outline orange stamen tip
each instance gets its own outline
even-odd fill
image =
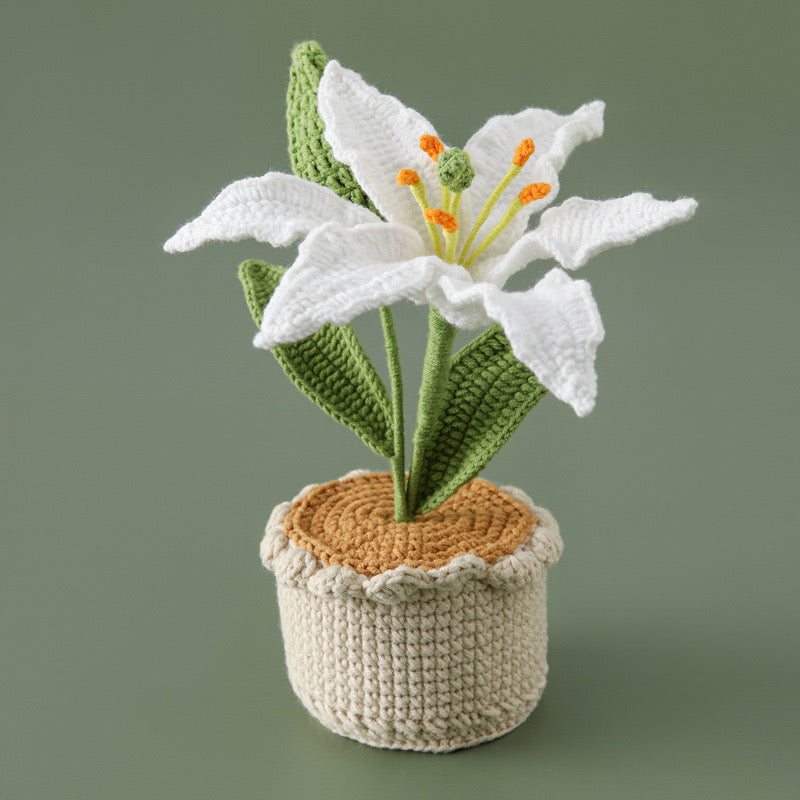
[[[523,188],[519,193],[518,198],[523,205],[527,205],[548,195],[551,190],[551,185],[547,183],[534,183]]]
[[[520,143],[515,150],[513,160],[512,158],[513,163],[519,167],[523,167],[535,150],[534,140],[527,138]]]
[[[438,161],[439,155],[444,152],[445,149],[443,144],[435,135],[423,135],[420,137],[419,146],[433,161]]]
[[[424,213],[427,220],[437,225],[441,226],[446,233],[454,233],[458,228],[458,224],[454,215],[441,209],[433,208],[427,208]]]
[[[411,169],[401,169],[396,178],[398,185],[403,186],[410,186],[420,182],[420,177],[418,173]]]

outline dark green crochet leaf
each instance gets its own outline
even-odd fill
[[[463,348],[452,359],[450,375],[443,399],[444,411],[442,423],[429,448],[430,455],[422,475],[417,514],[423,514],[437,507],[462,486],[481,472],[489,461],[507,441],[527,414],[547,392],[532,372],[513,355],[510,345],[500,326],[494,326]]]
[[[377,214],[377,210],[357,182],[350,168],[335,159],[331,148],[323,134],[324,123],[318,112],[317,93],[320,80],[328,59],[319,44],[313,41],[306,41],[293,50],[287,99],[287,123],[290,157],[293,171],[300,177],[329,187],[340,196],[356,204],[365,206]]]
[[[350,428],[372,449],[379,454],[391,458],[393,452],[390,403],[384,384],[350,326],[338,326],[326,325],[315,334],[293,343],[276,346],[272,351],[284,371],[300,390],[334,419]],[[250,311],[256,324],[260,325],[264,310],[285,272],[283,268],[250,259],[240,266],[239,275]]]

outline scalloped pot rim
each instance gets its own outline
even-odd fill
[[[389,604],[411,601],[431,592],[456,593],[469,581],[475,581],[510,591],[517,589],[530,582],[543,578],[547,568],[557,563],[563,549],[558,524],[549,511],[536,505],[523,491],[511,486],[499,486],[500,490],[531,509],[538,520],[527,539],[510,554],[504,555],[491,564],[476,555],[460,555],[443,567],[427,571],[402,565],[375,576],[363,575],[346,566],[326,565],[311,553],[296,545],[286,536],[283,523],[293,503],[299,500],[319,484],[312,484],[303,488],[293,500],[277,505],[270,516],[260,550],[262,562],[281,582],[303,587],[315,595],[366,598]],[[353,470],[338,480],[369,474],[369,470]]]

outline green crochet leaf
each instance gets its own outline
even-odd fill
[[[379,454],[391,458],[393,453],[390,401],[384,384],[350,326],[338,326],[326,325],[316,333],[296,342],[274,347],[272,352],[287,375],[304,394],[331,416],[351,429],[372,449]],[[243,262],[239,269],[239,277],[244,289],[248,306],[256,324],[260,325],[264,310],[285,272],[284,268],[253,260]]]
[[[453,356],[449,378],[443,398],[444,412],[441,425],[433,438],[420,483],[419,500],[414,513],[423,514],[436,508],[462,486],[481,472],[490,460],[508,440],[527,414],[547,392],[532,372],[513,355],[510,345],[500,326],[493,326]]]
[[[324,136],[324,123],[318,112],[317,95],[320,80],[328,59],[319,44],[314,41],[306,41],[293,50],[287,99],[287,123],[290,157],[293,171],[300,177],[329,187],[340,196],[356,204],[364,206],[377,214],[377,210],[357,182],[350,168],[335,159],[331,148]]]

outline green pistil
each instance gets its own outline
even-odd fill
[[[468,154],[458,148],[450,148],[440,155],[437,164],[437,172],[439,180],[442,186],[454,194],[460,193],[470,187],[475,176],[475,172]]]
[[[522,168],[512,163],[507,173],[490,195],[483,207],[470,233],[459,258],[459,263],[464,263],[464,259],[473,243],[478,231],[488,218],[490,213],[502,194],[509,185],[520,172]],[[471,264],[474,260],[476,253],[470,259],[467,263]],[[484,242],[483,249],[489,245]],[[494,229],[490,235],[494,234]]]

